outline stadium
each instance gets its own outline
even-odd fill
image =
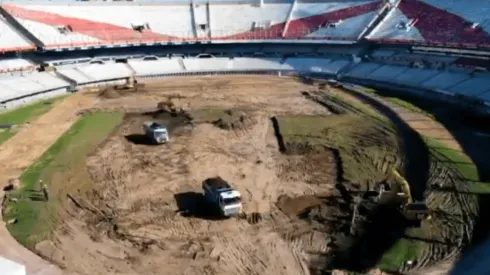
[[[0,196],[2,214],[0,229],[0,273],[8,275],[115,274],[289,274],[490,274],[490,267],[482,266],[490,224],[485,209],[490,201],[490,131],[487,118],[490,113],[490,2],[478,0],[171,0],[97,1],[41,0],[37,1],[2,1],[0,8]],[[204,183],[220,177],[239,196],[241,213],[231,218],[216,213],[203,195]],[[170,136],[164,144],[153,144],[148,137],[147,122],[164,126]]]

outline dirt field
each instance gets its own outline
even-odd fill
[[[123,109],[128,113],[122,126],[87,160],[87,167],[94,184],[94,192],[86,198],[78,198],[81,202],[88,201],[103,212],[95,214],[75,207],[66,210],[73,218],[68,220],[58,232],[54,241],[41,243],[36,247],[42,254],[72,272],[90,274],[309,274],[309,254],[323,254],[327,252],[328,236],[296,216],[304,209],[322,203],[313,194],[330,195],[336,175],[327,175],[322,184],[310,184],[305,180],[309,174],[290,175],[286,173],[290,162],[279,152],[270,117],[282,114],[330,115],[325,108],[306,99],[300,94],[302,84],[292,80],[263,77],[243,77],[232,79],[186,78],[182,85],[182,79],[169,80],[162,84],[147,85],[144,91],[116,95],[112,92],[109,99],[101,99],[95,109]],[[202,198],[201,181],[220,175],[242,193],[245,216],[238,219],[222,219],[200,213],[196,207]],[[169,127],[171,139],[169,145],[153,146],[145,144],[142,129],[142,121],[156,120]],[[183,107],[194,118],[191,125],[185,115],[172,116],[151,112],[158,102],[166,100],[170,95],[177,108]],[[245,117],[236,121],[223,111],[228,109]],[[284,200],[303,195],[303,202]],[[179,215],[182,210],[191,211],[192,217]],[[290,160],[296,163],[304,163],[300,160]]]
[[[324,100],[317,87],[302,83],[296,79],[265,76],[203,77],[170,78],[162,82],[151,82],[138,86],[137,91],[112,89],[77,96],[83,99],[71,111],[68,103],[63,111],[71,113],[61,125],[67,128],[78,112],[121,111],[126,114],[122,125],[88,157],[85,166],[87,173],[71,173],[69,186],[93,184],[89,192],[74,191],[60,216],[63,221],[51,240],[38,243],[35,248],[39,254],[60,266],[69,274],[319,274],[331,265],[332,256],[355,258],[362,267],[366,253],[350,249],[362,246],[376,249],[378,239],[399,228],[386,227],[360,243],[355,242],[373,222],[379,229],[393,213],[387,211],[381,220],[371,217],[380,185],[393,183],[392,170],[406,168],[408,182],[425,182],[429,180],[416,175],[422,167],[432,172],[429,178],[443,181],[452,174],[428,160],[418,163],[400,157],[410,148],[412,154],[424,153],[404,139],[404,131],[398,139],[391,125],[354,96],[332,89],[325,92],[331,95]],[[207,211],[202,195],[201,182],[219,175],[242,193],[244,214],[237,218],[224,219]],[[460,235],[465,235],[470,227],[463,227],[460,219],[445,223],[444,219],[436,219],[429,226],[457,227],[457,231],[445,230],[430,232],[434,238],[447,238],[423,251],[424,261],[420,266],[453,256],[456,250],[442,248],[449,237],[461,243]],[[142,123],[149,120],[156,121],[169,128],[171,143],[159,146],[150,145],[143,134]],[[27,159],[13,161],[6,171],[6,175],[17,175],[44,151],[36,153],[31,142],[23,146],[21,137],[16,136],[2,147],[14,142],[33,151]],[[450,195],[439,196],[434,191],[428,199],[434,202],[442,197],[443,205],[449,205],[456,199]],[[171,102],[175,105],[174,112],[157,108],[159,102]],[[417,118],[409,125],[424,130],[424,122]],[[466,207],[473,207],[464,196],[455,198]],[[24,152],[4,151],[0,155],[7,158]],[[47,139],[40,151],[53,142],[55,130]],[[414,193],[423,196],[426,187],[415,187]],[[447,135],[447,145],[456,146]],[[353,105],[337,100],[337,95]],[[50,111],[52,118],[61,115]],[[410,120],[410,114],[405,114],[403,119]],[[428,134],[439,135],[440,130]]]

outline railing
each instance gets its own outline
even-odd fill
[[[29,66],[10,68],[0,68],[0,76],[5,75],[23,75],[24,72],[32,72],[37,70],[38,66]]]
[[[255,41],[270,41],[287,43],[292,42],[299,42],[303,41],[308,42],[345,44],[351,44],[356,42],[357,37],[317,36],[314,37],[306,36],[318,29],[309,29],[293,31],[288,31],[288,37],[282,37],[282,30],[259,30],[247,32],[236,30],[212,30],[212,38],[206,36],[196,37],[193,31],[170,31],[168,35],[162,35],[154,33],[148,35],[130,32],[106,32],[103,30],[98,31],[84,32],[86,36],[67,42],[64,36],[60,35],[55,37],[46,37],[33,30],[28,30],[41,39],[47,49],[51,49],[95,47],[110,47],[140,45],[157,45],[197,43],[223,43]],[[92,38],[93,37],[99,37],[100,39]]]
[[[416,41],[408,39],[392,39],[375,38],[367,40],[380,44],[382,43],[389,44],[399,44],[415,46],[440,47],[469,49],[473,49],[490,50],[490,41],[487,43],[458,43],[454,42],[434,41]]]

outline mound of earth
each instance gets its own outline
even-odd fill
[[[113,99],[122,97],[132,93],[138,92],[138,89],[143,87],[145,85],[143,84],[135,84],[137,83],[130,85],[127,84],[111,86],[100,90],[99,95],[101,97],[107,99]]]
[[[235,130],[246,129],[254,124],[254,120],[250,117],[244,112],[242,111],[230,110],[226,110],[223,116],[212,122],[214,125],[222,129],[227,130]]]
[[[305,213],[310,211],[311,209],[322,205],[323,201],[317,197],[312,195],[304,195],[296,197],[292,197],[285,195],[281,195],[278,199],[276,204],[278,208],[286,214],[290,216],[300,216]]]

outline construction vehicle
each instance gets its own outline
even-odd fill
[[[143,128],[146,136],[151,140],[153,144],[161,144],[169,142],[169,137],[167,129],[163,126],[155,122],[146,122],[143,124]]]
[[[422,201],[414,201],[411,195],[411,191],[410,186],[406,179],[395,169],[393,169],[393,174],[397,183],[400,185],[402,193],[401,191],[397,196],[402,200],[401,209],[402,213],[408,220],[417,222],[418,223],[423,220],[430,219],[431,217],[430,212],[431,212],[426,203]]]
[[[202,184],[202,187],[204,191],[204,196],[208,201],[216,206],[219,210],[221,214],[227,217],[239,215],[242,211],[241,195],[239,191],[233,189],[228,182],[227,182],[220,177],[206,179]]]

